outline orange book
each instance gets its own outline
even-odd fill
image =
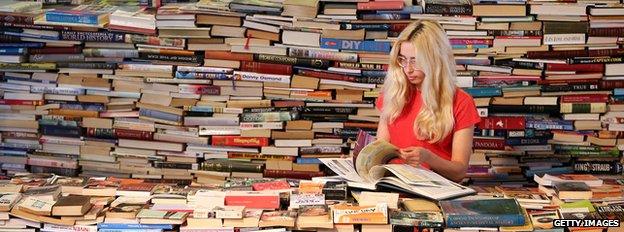
[[[387,204],[382,203],[374,206],[356,206],[344,204],[341,204],[334,206],[332,211],[333,213],[334,223],[339,224],[387,224],[387,219],[388,215],[387,210]]]

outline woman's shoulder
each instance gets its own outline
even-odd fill
[[[455,92],[454,99],[454,103],[456,104],[460,104],[465,102],[466,101],[473,101],[473,97],[461,88],[457,87]]]

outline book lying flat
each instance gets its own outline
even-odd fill
[[[461,185],[449,180],[434,172],[426,169],[414,167],[406,164],[386,164],[392,159],[398,157],[398,148],[384,140],[377,140],[365,146],[354,160],[349,158],[345,159],[337,158],[324,158],[319,160],[333,171],[338,174],[340,178],[346,180],[350,187],[374,190],[380,187],[390,188],[423,197],[435,200],[441,200],[459,197],[473,194],[477,191]]]

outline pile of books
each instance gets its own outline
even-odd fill
[[[374,102],[385,79],[392,42],[407,24],[417,19],[437,20],[444,27],[455,54],[459,86],[473,96],[482,118],[475,130],[474,150],[467,180],[481,187],[534,185],[533,177],[578,172],[617,177],[622,173],[623,115],[624,90],[623,4],[615,0],[550,2],[546,1],[423,1],[240,0],[205,0],[197,2],[169,4],[159,1],[140,1],[139,5],[90,2],[56,4],[28,1],[5,1],[0,8],[0,91],[1,171],[10,176],[20,172],[51,173],[67,176],[166,179],[185,183],[222,184],[229,178],[286,178],[309,179],[329,174],[320,159],[347,156],[352,153],[353,141],[360,130],[375,134],[379,117]]]
[[[532,195],[531,189],[500,189],[488,196],[484,193],[467,197],[434,201],[418,198],[407,198],[397,193],[348,190],[346,181],[317,181],[282,179],[251,179],[229,178],[224,185],[186,185],[152,182],[141,179],[68,177],[46,174],[19,174],[9,180],[3,180],[0,186],[2,194],[0,204],[0,229],[10,231],[201,231],[324,231],[328,232],[419,231],[551,231],[564,232],[564,227],[553,227],[553,219],[615,219],[624,220],[624,203],[606,200],[582,199],[566,202],[549,201],[549,197],[543,198],[551,204],[549,208],[536,209],[523,206],[521,194]],[[618,228],[606,224],[581,230],[599,231]],[[577,180],[565,183],[586,184]]]

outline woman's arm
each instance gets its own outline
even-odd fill
[[[471,126],[455,132],[453,135],[452,148],[452,157],[450,161],[440,157],[429,151],[425,161],[431,168],[441,175],[453,181],[458,182],[462,180],[465,177],[470,157],[472,153],[474,126]]]
[[[376,139],[382,139],[388,141],[390,140],[390,137],[388,129],[388,124],[386,118],[383,116],[381,116],[379,121],[377,130],[376,135]]]

